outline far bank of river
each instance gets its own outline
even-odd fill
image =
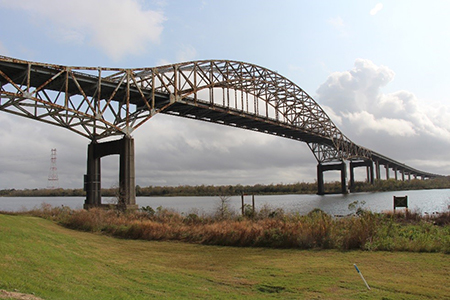
[[[365,193],[357,193],[345,195],[326,195],[322,196],[305,194],[285,195],[255,195],[255,203],[256,209],[260,209],[263,205],[268,205],[272,208],[281,208],[287,211],[293,211],[305,214],[314,209],[319,208],[332,215],[345,215],[352,212],[348,205],[358,200],[358,205],[374,212],[388,211],[393,209],[393,196],[408,196],[408,205],[411,210],[430,214],[445,211],[450,208],[450,189],[437,189],[435,190],[418,190],[387,192]],[[160,206],[175,210],[181,213],[210,213],[216,210],[220,202],[219,197],[215,196],[191,197],[137,197],[137,203],[139,207],[150,206],[155,209]],[[63,205],[75,209],[82,209],[84,202],[84,197],[0,197],[0,211],[12,211],[27,210],[39,207],[43,202],[57,207]],[[232,209],[239,210],[241,206],[241,196],[231,196],[228,203]],[[251,196],[245,196],[245,204],[252,204]],[[112,198],[104,197],[102,203],[112,203]]]

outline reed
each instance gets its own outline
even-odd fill
[[[292,248],[303,249],[376,250],[450,253],[450,213],[446,212],[435,216],[423,216],[416,212],[385,213],[380,214],[362,210],[357,214],[341,218],[335,218],[317,208],[306,215],[284,212],[283,210],[264,207],[247,217],[239,216],[235,213],[204,215],[192,213],[185,215],[160,207],[155,210],[148,208],[137,211],[122,212],[114,209],[71,210],[63,207],[56,208],[44,205],[40,208],[26,213],[53,220],[69,228],[91,232],[96,232],[127,239],[178,241],[201,244],[246,247]]]

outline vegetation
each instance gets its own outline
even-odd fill
[[[386,180],[376,180],[373,185],[366,182],[355,182],[354,192],[373,192],[386,191],[409,190],[438,189],[450,188],[450,175],[445,177],[438,177],[433,179],[425,180],[414,179],[410,181],[404,181],[392,179]]]
[[[0,197],[43,197],[66,196],[84,196],[85,192],[81,189],[65,189],[59,188],[57,189],[26,189],[22,190],[12,189],[6,189],[0,190]]]
[[[356,208],[356,214],[336,219],[317,208],[306,215],[285,212],[281,209],[273,209],[268,206],[256,211],[250,207],[244,210],[244,216],[230,210],[225,200],[222,199],[215,215],[182,214],[159,207],[156,210],[148,206],[138,211],[125,211],[97,209],[83,210],[72,210],[66,207],[56,208],[46,205],[41,208],[27,213],[53,220],[69,228],[85,231],[105,234],[120,238],[148,240],[180,241],[208,245],[307,249],[372,250],[425,252],[437,252],[450,253],[450,211],[432,216],[422,216],[415,212],[405,211],[397,213],[378,214],[363,210],[358,203],[352,203],[349,208]]]
[[[264,185],[260,184],[252,185],[227,185],[217,186],[211,185],[189,186],[152,186],[144,187],[136,186],[136,196],[212,196],[231,195],[252,194],[258,195],[275,194],[313,194],[317,193],[317,183],[311,183],[299,182],[291,184],[276,184]],[[387,191],[404,190],[433,189],[439,189],[450,188],[450,177],[442,177],[426,180],[422,180],[414,179],[410,181],[402,181],[393,179],[387,180],[377,180],[373,185],[366,182],[355,182],[353,192]],[[84,196],[85,192],[81,189],[29,189],[23,190],[5,189],[0,191],[0,196],[10,196],[8,197],[23,196],[45,197],[52,196]],[[341,186],[340,182],[330,182],[325,184],[325,190],[327,193],[340,192]],[[117,196],[117,187],[102,190],[102,195],[112,197]]]
[[[309,251],[302,250],[208,246],[196,244],[115,239],[102,235],[87,233],[66,229],[44,219],[26,216],[0,215],[0,289],[32,294],[48,300],[55,299],[357,299],[446,299],[450,293],[450,255],[434,253],[351,251],[342,252],[333,250]],[[371,288],[369,292],[353,267],[356,262]],[[95,210],[91,213],[110,218],[114,211],[102,212]],[[44,213],[57,213],[55,208],[49,209]],[[316,211],[317,217],[322,213]]]

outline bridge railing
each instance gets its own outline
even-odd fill
[[[273,134],[306,142],[314,154],[318,162],[327,162],[347,160],[368,159],[405,168],[402,164],[375,153],[370,150],[355,144],[339,130],[319,105],[303,90],[291,81],[277,73],[256,65],[236,61],[218,60],[189,62],[158,67],[129,69],[94,67],[78,67],[30,62],[6,57],[0,57],[0,110],[63,127],[73,131],[92,140],[97,140],[113,135],[129,135],[157,113],[169,113]],[[411,172],[434,175],[418,171],[408,167]]]
[[[320,107],[309,95],[292,82],[276,73],[261,67],[240,62],[226,61],[200,61],[153,68],[130,69],[81,67],[72,67],[21,61],[3,57],[0,61],[2,67],[0,75],[2,86],[2,110],[65,127],[91,139],[97,139],[116,134],[130,134],[149,119],[156,113],[164,111],[176,102],[193,104],[209,102],[212,107],[225,107],[230,110],[245,112],[248,115],[254,114],[266,120],[275,120],[280,124],[286,124],[306,133],[319,136],[330,141],[343,158],[348,157],[342,145],[352,143],[337,128]]]

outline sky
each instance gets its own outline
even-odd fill
[[[423,171],[446,175],[450,174],[450,95],[447,90],[450,79],[450,20],[448,16],[450,1],[441,0],[349,1],[257,0],[223,1],[193,0],[189,1],[161,0],[0,0],[0,55],[40,62],[73,66],[92,66],[132,68],[148,67],[193,60],[218,59],[236,60],[265,67],[293,81],[315,99],[341,131],[355,143]],[[245,130],[158,114],[134,132],[136,163],[136,184],[143,186],[258,184],[315,182],[317,161],[305,143]],[[57,148],[57,169],[60,188],[81,188],[86,170],[87,139],[65,129],[20,117],[0,111],[0,189],[44,188],[48,185],[51,149]],[[107,188],[118,185],[118,156],[102,157],[102,185]],[[326,175],[325,180],[332,180],[336,174]]]

